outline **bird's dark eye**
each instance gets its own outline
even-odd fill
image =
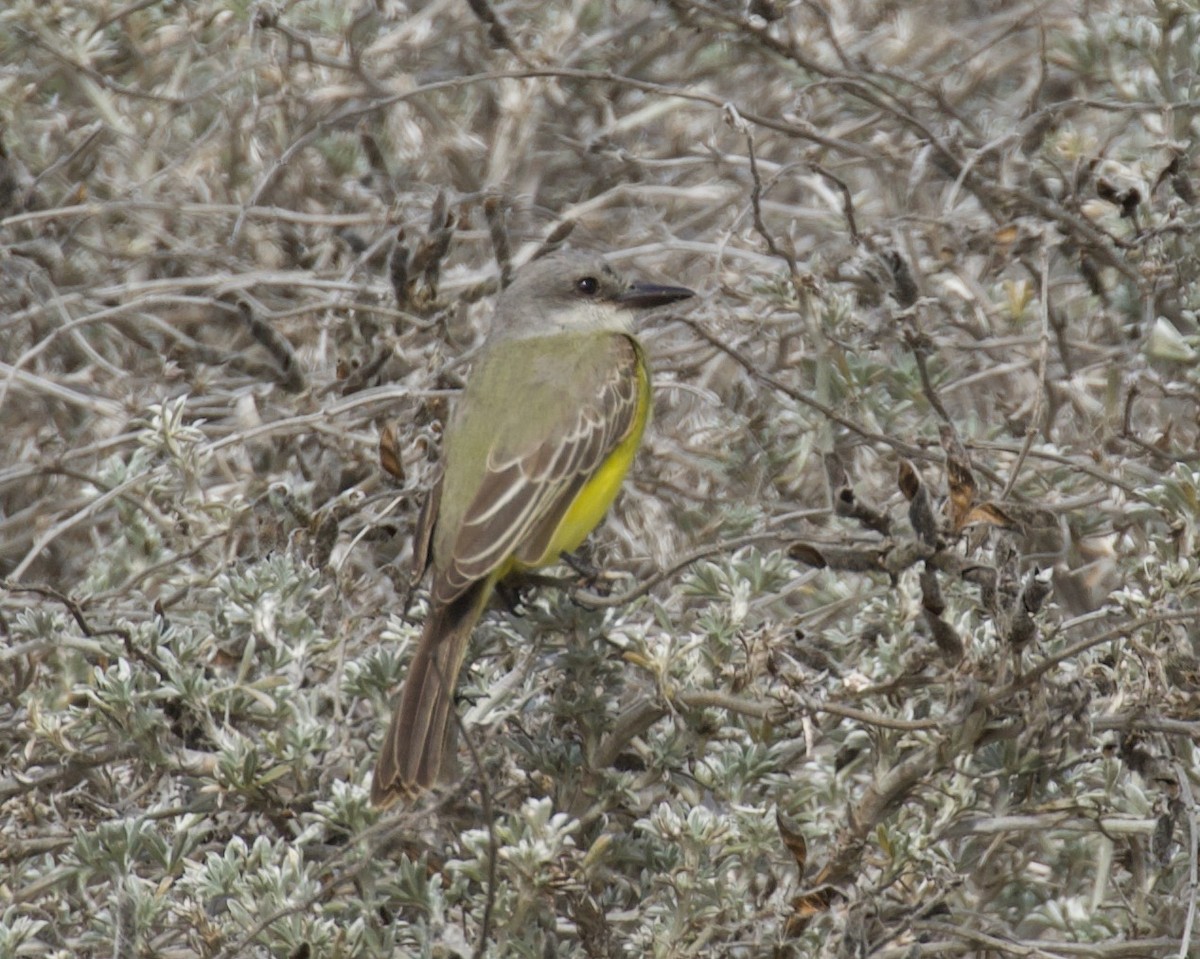
[[[575,284],[577,291],[586,296],[593,296],[599,291],[599,282],[594,276],[585,276],[577,280]]]

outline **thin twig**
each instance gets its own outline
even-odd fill
[[[1024,440],[1016,461],[1010,471],[1008,479],[1000,496],[1002,502],[1011,496],[1019,475],[1036,437],[1042,431],[1046,392],[1046,368],[1049,345],[1049,279],[1048,250],[1042,247],[1040,266],[1041,288],[1040,292],[1041,304],[1040,315],[1041,319],[1037,368],[1037,390],[1034,406]]]
[[[762,212],[762,200],[764,189],[757,162],[754,137],[750,128],[737,114],[733,106],[728,106],[726,113],[733,126],[742,133],[746,141],[750,173],[752,180],[751,201],[753,221],[757,232],[763,239],[770,253],[784,260],[788,268],[790,281],[795,287],[798,299],[803,297],[795,254],[790,250],[782,249],[765,225]]]
[[[1188,905],[1183,931],[1180,940],[1178,955],[1179,959],[1186,959],[1195,946],[1193,938],[1197,911],[1197,899],[1200,894],[1200,869],[1198,869],[1198,856],[1200,856],[1200,817],[1195,796],[1192,790],[1189,771],[1177,760],[1172,765],[1175,777],[1186,814],[1188,829],[1187,853],[1188,859],[1188,885],[1187,889]]]
[[[761,532],[738,537],[725,541],[698,548],[686,554],[667,567],[652,574],[628,591],[618,595],[603,595],[580,589],[571,594],[572,599],[581,605],[591,608],[610,608],[624,606],[645,595],[657,585],[697,562],[714,556],[732,553],[746,546],[787,541],[790,537],[784,532]]]

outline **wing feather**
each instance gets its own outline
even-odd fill
[[[451,540],[450,554],[436,557],[433,589],[437,601],[450,602],[475,582],[489,575],[514,556],[528,562],[542,557],[559,523],[580,490],[636,426],[642,361],[635,343],[623,336],[612,339],[610,354],[591,387],[574,381],[572,388],[584,387],[585,396],[568,428],[501,458],[493,448],[487,457],[485,473]]]

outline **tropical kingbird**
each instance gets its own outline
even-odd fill
[[[650,376],[644,353],[632,331],[632,311],[670,304],[695,295],[683,287],[624,282],[600,256],[558,253],[530,263],[498,298],[492,328],[444,435],[443,473],[425,503],[413,553],[416,576],[432,568],[428,616],[373,774],[372,802],[383,805],[436,783],[452,725],[453,694],[471,633],[497,583],[510,574],[547,566],[578,547],[606,513],[633,461],[651,410]]]

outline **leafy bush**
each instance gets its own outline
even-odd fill
[[[1196,955],[1199,644],[1200,395],[1194,142],[1197,14],[1188,4],[907,4],[618,0],[564,5],[527,2],[66,4],[16,0],[0,11],[0,546],[0,956],[623,956]],[[459,779],[413,806],[377,813],[367,803],[368,770],[426,609],[406,572],[415,517],[436,470],[441,424],[487,327],[490,299],[520,261],[561,242],[605,250],[627,272],[689,284],[703,295],[641,329],[656,368],[656,419],[622,498],[588,548],[599,578],[572,572],[484,618],[460,685]]]

